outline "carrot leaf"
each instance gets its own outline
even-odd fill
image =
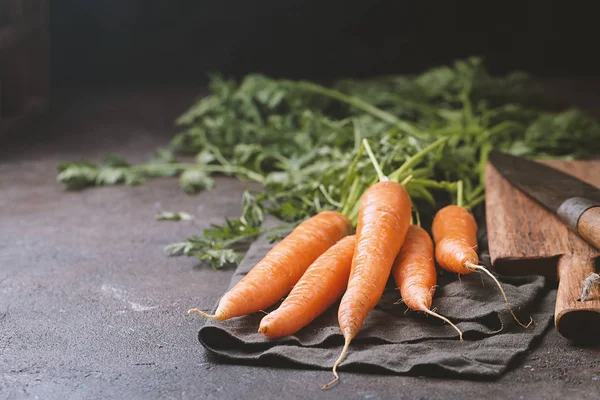
[[[184,212],[174,212],[164,211],[166,212],[162,212],[155,217],[157,221],[186,221],[194,219],[194,216],[188,213]]]
[[[398,183],[412,177],[407,184],[420,220],[427,227],[437,208],[457,200],[458,181],[462,182],[460,198],[465,207],[474,207],[485,200],[484,181],[488,154],[493,149],[530,158],[584,159],[600,152],[600,124],[579,109],[557,112],[557,103],[538,82],[523,72],[514,72],[504,76],[493,76],[486,70],[482,59],[471,57],[424,71],[417,75],[395,75],[364,79],[343,79],[326,87],[314,82],[272,78],[261,74],[249,74],[238,82],[217,74],[210,77],[209,94],[182,112],[175,122],[179,131],[166,147],[160,149],[146,161],[134,165],[113,154],[102,160],[59,163],[57,180],[71,190],[118,184],[137,185],[156,177],[178,177],[182,191],[192,194],[213,188],[216,175],[224,175],[256,184],[256,191],[242,194],[240,218],[227,220],[168,248],[170,253],[196,256],[218,269],[238,261],[240,255],[239,244],[264,232],[262,225],[267,214],[277,217],[289,228],[322,210],[339,210],[355,222],[362,193],[388,171],[387,178]],[[279,238],[280,231],[270,233]]]

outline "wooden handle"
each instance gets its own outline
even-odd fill
[[[559,285],[557,295],[555,313],[555,326],[563,336],[575,341],[600,343],[600,290],[595,290],[592,294],[591,299],[584,302],[579,301],[585,278],[591,273],[595,272],[595,262],[594,258],[574,254],[561,257],[558,264]]]
[[[579,218],[577,225],[577,229],[580,236],[587,242],[592,245],[597,249],[600,250],[600,207],[593,207],[585,211]]]

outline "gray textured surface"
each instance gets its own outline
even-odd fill
[[[171,121],[196,96],[197,90],[160,89],[114,93],[94,91],[94,95],[69,92],[57,104],[51,117],[0,147],[0,398],[80,399],[111,398],[125,399],[258,398],[441,399],[445,398],[600,399],[600,348],[574,347],[552,329],[529,355],[496,383],[345,373],[342,384],[325,394],[318,387],[330,378],[327,372],[213,364],[197,340],[200,319],[184,314],[189,306],[210,308],[229,283],[231,271],[213,271],[190,259],[164,257],[161,248],[168,243],[196,232],[205,225],[239,213],[239,196],[245,185],[231,179],[219,179],[216,189],[193,198],[182,193],[174,180],[158,180],[137,188],[109,187],[68,194],[55,180],[55,162],[87,157],[95,161],[108,152],[118,152],[135,160],[149,155],[156,145],[165,145],[174,131]],[[191,212],[198,217],[196,221],[174,223],[153,221],[158,208]]]

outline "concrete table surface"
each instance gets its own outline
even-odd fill
[[[214,190],[190,197],[179,190],[176,179],[159,179],[138,187],[115,186],[68,193],[55,179],[57,162],[87,158],[94,161],[113,151],[136,161],[149,157],[157,146],[166,145],[176,130],[172,122],[201,91],[197,88],[157,88],[141,90],[64,91],[55,101],[51,115],[17,136],[3,137],[0,152],[0,399],[133,399],[250,398],[443,399],[447,398],[574,399],[600,399],[600,347],[575,347],[551,328],[539,344],[498,381],[490,382],[344,373],[340,385],[325,393],[318,387],[330,379],[330,372],[217,364],[212,362],[196,338],[202,320],[185,312],[190,307],[210,308],[227,287],[232,270],[214,271],[193,259],[165,257],[162,249],[165,244],[187,237],[227,216],[236,217],[240,210],[240,196],[247,184],[220,177]],[[197,216],[194,222],[158,222],[153,219],[158,210],[187,211]]]

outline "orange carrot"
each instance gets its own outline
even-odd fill
[[[479,264],[479,260],[477,252],[477,225],[475,220],[471,213],[462,207],[455,205],[450,205],[443,208],[437,212],[434,218],[432,226],[432,231],[436,247],[436,258],[440,266],[448,271],[460,274],[468,274],[474,271],[467,266],[470,264]]]
[[[409,226],[411,214],[411,201],[407,191],[401,184],[383,179],[367,189],[361,198],[356,233],[356,244],[348,286],[346,291],[342,298],[338,312],[338,320],[344,339],[344,346],[341,354],[333,366],[333,372],[335,379],[322,388],[326,389],[338,380],[337,367],[341,362],[347,352],[351,341],[359,331],[368,313],[375,307],[382,295],[390,274],[393,262],[399,251]]]
[[[280,306],[261,320],[259,331],[268,337],[273,338],[290,335],[295,333],[307,325],[320,315],[342,296],[348,282],[356,240],[355,235],[347,236],[331,247],[316,260],[306,271]]]
[[[289,292],[312,263],[331,246],[350,233],[352,228],[350,220],[339,212],[331,211],[323,211],[298,225],[291,233],[269,251],[261,261],[251,269],[249,273],[221,298],[214,315],[209,315],[197,309],[187,311],[199,313],[205,317],[220,320],[224,320],[260,311],[273,305]]]
[[[428,233],[421,227],[414,225],[410,225],[403,244],[395,260],[392,270],[392,275],[398,288],[399,288],[403,301],[410,309],[427,313],[448,323],[459,333],[460,340],[462,340],[462,331],[446,318],[438,314],[430,309],[436,285],[437,278],[434,260],[433,243]]]
[[[432,226],[432,231],[436,247],[435,253],[436,259],[441,267],[447,271],[462,274],[469,274],[475,271],[480,271],[485,273],[493,279],[499,288],[510,312],[513,317],[518,324],[526,328],[530,326],[532,320],[526,325],[522,324],[515,315],[511,308],[505,293],[498,280],[484,267],[479,264],[479,259],[477,253],[477,224],[472,214],[464,208],[456,205],[448,205],[437,212],[434,218]]]

